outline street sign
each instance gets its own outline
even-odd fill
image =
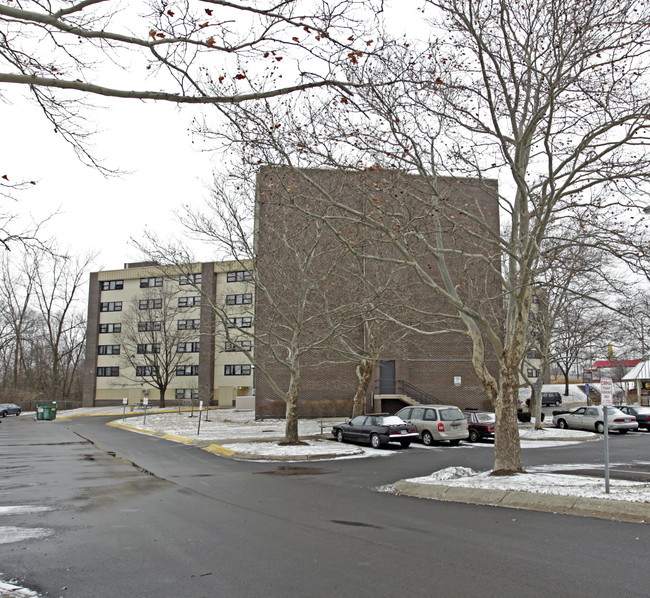
[[[601,378],[601,405],[606,406],[613,406],[613,383],[612,379],[608,378]]]

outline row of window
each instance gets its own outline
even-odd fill
[[[226,295],[226,305],[237,305],[252,304],[252,293],[247,293],[243,294],[238,294]],[[140,299],[138,302],[138,309],[143,310],[163,309],[162,298],[153,298],[149,299]],[[196,307],[201,305],[201,296],[178,297],[178,307]],[[100,303],[100,312],[122,311],[123,302],[119,301],[113,302],[104,302]]]
[[[138,323],[138,332],[143,332],[158,331],[162,330],[162,321],[142,321]],[[177,321],[177,326],[178,330],[200,330],[200,319],[183,319]],[[233,318],[229,320],[228,328],[246,328],[252,326],[252,317],[244,317],[242,318]],[[110,333],[121,333],[121,323],[108,323],[99,325],[99,334]]]
[[[248,281],[252,280],[252,276],[250,272],[246,271],[232,271],[227,273],[227,282],[233,282]],[[197,274],[179,275],[178,281],[180,285],[199,285],[202,281],[202,274],[196,273]],[[151,288],[163,286],[163,277],[145,277],[140,279],[140,288]],[[104,291],[113,290],[122,290],[124,287],[124,280],[111,280],[107,281],[100,281],[100,290]]]
[[[240,350],[250,351],[252,347],[251,340],[242,340],[235,343],[226,341],[225,346],[225,351],[229,352],[242,351]],[[138,354],[156,354],[160,352],[160,343],[142,343],[137,345],[136,349]],[[200,342],[184,342],[177,345],[177,352],[181,353],[194,353],[200,351]],[[120,344],[116,345],[98,345],[98,355],[120,355]]]
[[[252,370],[250,364],[244,364],[240,365],[224,365],[224,376],[239,376],[250,375]],[[176,376],[198,376],[199,365],[182,365],[176,367]],[[157,366],[153,365],[136,366],[136,376],[145,377],[155,376],[157,370]],[[97,377],[119,377],[119,367],[97,367]]]

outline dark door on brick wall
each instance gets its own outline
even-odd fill
[[[395,360],[389,361],[380,361],[380,371],[379,390],[379,394],[395,394]]]

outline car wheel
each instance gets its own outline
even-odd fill
[[[454,440],[450,440],[449,443],[452,446],[456,446],[460,443],[460,439],[452,439]]]
[[[381,442],[378,434],[372,434],[370,438],[370,442],[372,447],[376,449],[379,449],[381,445]]]
[[[402,448],[407,448],[410,446],[411,442],[410,440],[404,440],[399,442]]]
[[[604,423],[602,422],[597,422],[595,426],[596,432],[601,434],[604,433]]]
[[[427,430],[425,430],[422,434],[422,439],[423,443],[427,446],[429,446],[433,445],[434,440],[432,434]]]
[[[470,430],[469,432],[469,436],[468,438],[470,442],[477,442],[479,439],[479,435],[477,431],[475,430]]]
[[[561,401],[557,400],[556,400],[554,404],[556,407],[560,405]]]
[[[342,430],[338,429],[336,434],[336,438],[338,442],[342,443],[344,440],[343,434]]]
[[[561,419],[557,421],[557,426],[562,429],[568,429],[568,426],[565,420],[563,419]]]
[[[0,414],[3,418],[7,416],[7,412],[5,411],[4,411]]]

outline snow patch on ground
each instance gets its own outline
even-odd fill
[[[477,472],[464,467],[452,467],[434,472],[430,475],[406,480],[413,483],[482,489],[521,491],[555,495],[630,501],[650,503],[650,484],[621,480],[610,480],[610,493],[605,493],[605,483],[603,478],[534,472],[509,476],[490,476],[488,472]]]
[[[41,539],[49,536],[53,534],[54,530],[46,528],[25,528],[10,526],[0,526],[0,544],[5,544],[23,541],[33,539]]]

